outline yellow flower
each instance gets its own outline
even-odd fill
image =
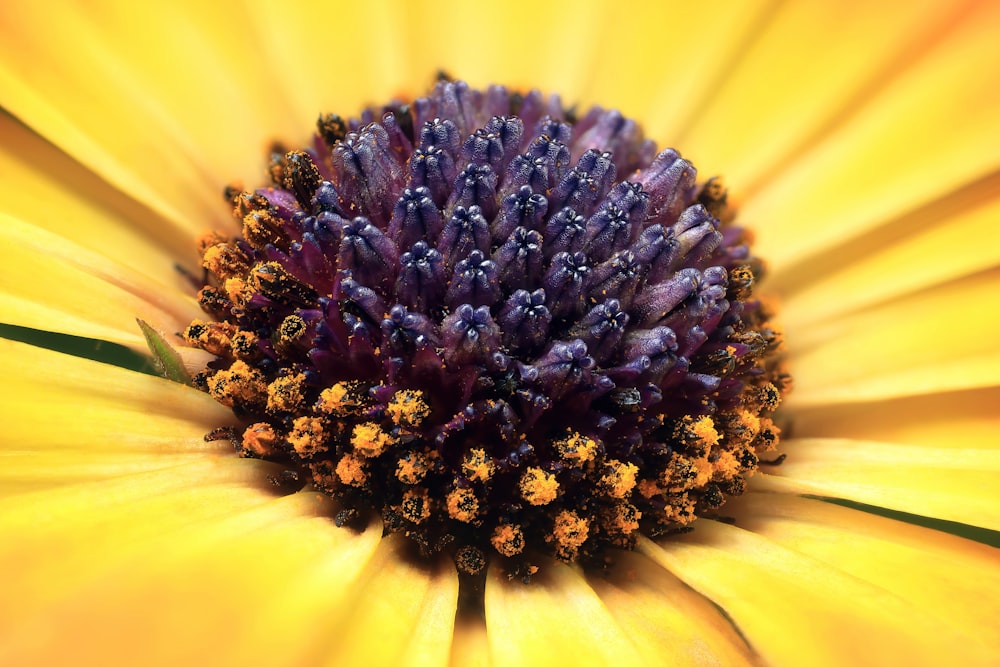
[[[261,153],[273,137],[299,143],[319,112],[353,113],[364,103],[422,90],[438,67],[469,81],[559,91],[566,100],[617,106],[660,142],[678,147],[706,175],[723,173],[771,268],[767,287],[778,296],[797,388],[785,405],[793,430],[781,447],[789,459],[755,477],[746,496],[725,506],[734,523],[701,519],[689,536],[641,544],[606,575],[554,564],[526,586],[490,572],[485,584],[485,620],[458,614],[458,581],[451,567],[429,571],[404,557],[405,545],[373,524],[361,533],[334,527],[322,496],[304,491],[277,499],[266,489],[273,465],[235,457],[226,442],[204,442],[204,433],[234,418],[207,395],[165,380],[1,339],[4,381],[0,451],[0,665],[610,664],[775,665],[990,664],[1000,661],[1000,570],[996,545],[1000,383],[996,329],[1000,324],[1000,93],[994,70],[1000,59],[1000,5],[994,2],[840,3],[619,3],[610,8],[573,0],[552,7],[531,3],[238,3],[4,3],[0,11],[0,179],[0,320],[7,324],[145,348],[135,317],[176,332],[201,313],[174,265],[196,268],[194,239],[205,227],[232,225],[218,193],[236,177],[251,185],[262,181]],[[812,498],[802,494],[905,512],[898,519]]]

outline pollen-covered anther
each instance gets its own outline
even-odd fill
[[[241,360],[236,360],[228,369],[218,371],[208,379],[207,386],[209,393],[219,402],[229,407],[242,407],[261,405],[265,404],[267,393],[267,386],[262,373]]]
[[[473,448],[466,453],[462,461],[461,468],[464,475],[469,479],[473,481],[485,482],[492,477],[496,469],[496,462],[481,448]]]
[[[293,423],[293,427],[288,437],[288,442],[299,456],[305,459],[309,459],[328,449],[327,435],[323,420],[315,417],[302,416],[295,419]]]
[[[396,442],[391,434],[382,429],[380,425],[374,422],[368,422],[355,425],[351,436],[350,443],[356,453],[368,458],[377,457]]]
[[[466,545],[459,548],[456,552],[455,561],[457,569],[464,574],[472,576],[479,574],[486,567],[487,563],[486,557],[482,550],[470,545]]]
[[[272,455],[277,452],[276,446],[280,440],[278,435],[269,423],[259,422],[248,427],[244,432],[240,441],[240,452],[242,456],[261,458]]]
[[[449,493],[446,498],[446,504],[449,516],[457,521],[465,523],[471,523],[476,520],[480,513],[480,504],[475,492],[468,488],[456,488]]]
[[[520,526],[509,524],[504,524],[496,527],[491,535],[490,542],[496,551],[503,556],[512,558],[522,553],[525,547],[525,541],[524,534]]]
[[[581,517],[575,512],[570,510],[562,510],[555,517],[551,537],[556,549],[556,555],[562,560],[571,561],[576,559],[579,549],[586,541],[589,535],[589,520]]]
[[[305,402],[306,379],[303,373],[279,377],[268,385],[267,411],[271,413],[292,412],[300,410]]]
[[[396,478],[405,485],[414,485],[420,483],[427,474],[430,467],[430,456],[422,452],[416,451],[408,451],[398,459],[395,474]]]
[[[368,403],[366,399],[367,391],[362,383],[354,381],[342,381],[322,390],[316,405],[316,411],[329,416],[344,417],[360,414]]]
[[[431,516],[431,502],[429,498],[427,490],[422,488],[408,490],[404,495],[398,509],[400,514],[407,520],[415,524],[421,524]]]
[[[362,488],[368,483],[368,463],[366,459],[352,454],[346,454],[338,460],[335,471],[338,478],[343,484],[354,487]]]
[[[194,320],[185,330],[183,334],[184,339],[190,344],[218,356],[225,356],[231,347],[232,337],[235,333],[235,328],[227,323],[207,322],[200,320]]]
[[[626,502],[622,502],[605,511],[602,516],[601,526],[604,530],[613,535],[617,535],[628,536],[639,529],[639,521],[644,514],[633,505]]]
[[[624,498],[635,488],[637,481],[638,467],[634,464],[611,459],[605,465],[604,473],[600,480],[600,487],[610,497],[619,499]]]
[[[575,432],[566,437],[558,440],[553,443],[557,452],[562,460],[572,467],[581,467],[594,460],[598,453],[598,441]]]
[[[537,506],[546,505],[556,499],[559,493],[559,484],[555,475],[537,467],[530,467],[524,472],[519,481],[518,487],[522,498],[529,503]]]
[[[423,392],[418,390],[403,390],[395,393],[386,408],[386,413],[392,420],[395,425],[404,428],[413,428],[419,426],[430,413],[430,409],[423,397]]]

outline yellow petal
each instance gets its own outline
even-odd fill
[[[768,470],[780,488],[847,499],[897,510],[995,529],[1000,528],[1000,506],[995,502],[994,493],[1000,474],[1000,459],[993,448],[929,447],[853,440],[793,439],[785,442],[782,447],[790,456],[780,465]]]
[[[409,43],[407,53],[419,55],[410,62],[411,85],[425,85],[428,76],[441,69],[476,86],[498,83],[520,88],[539,88],[547,92],[562,93],[567,100],[574,100],[579,95],[588,71],[596,55],[589,42],[601,24],[597,13],[580,11],[571,0],[559,0],[545,7],[545,15],[558,18],[553,23],[540,16],[538,6],[526,0],[514,0],[501,8],[474,3],[401,3]],[[577,48],[568,53],[570,35]]]
[[[327,517],[295,516],[295,504],[282,508],[283,501],[224,520],[208,522],[148,545],[148,549],[52,603],[40,614],[26,614],[0,631],[0,654],[12,664],[57,664],[69,662],[80,665],[134,664],[165,665],[190,664],[285,664],[286,655],[272,652],[255,653],[249,662],[231,662],[233,645],[249,645],[259,639],[256,622],[287,589],[324,558],[343,558],[345,549],[362,557],[363,549],[354,549],[355,533],[335,529]],[[298,615],[295,606],[283,609],[283,623],[269,631],[281,631],[288,625],[315,624],[316,618]],[[70,573],[84,561],[71,553],[59,571]],[[272,649],[274,645],[262,641],[261,649]]]
[[[500,665],[535,665],[570,664],[582,666],[627,665],[641,665],[646,664],[626,633],[580,573],[567,565],[546,561],[539,573],[528,586],[517,580],[509,581],[497,567],[491,567],[485,589],[485,608],[487,629],[493,663]]]
[[[909,5],[905,14],[889,4],[872,3],[847,5],[816,2],[783,3],[768,15],[768,21],[761,22],[722,76],[715,80],[711,93],[687,130],[679,126],[677,141],[690,151],[704,174],[722,173],[735,190],[749,193],[778,172],[785,162],[820,139],[859,109],[892,78],[911,65],[962,17],[962,4],[923,0]],[[713,32],[718,16],[712,15]],[[714,43],[704,51],[717,50]]]
[[[436,666],[446,665],[450,654],[458,594],[458,577],[453,564],[444,561],[431,571],[427,564],[409,562],[406,554],[409,544],[400,536],[383,539],[369,567],[369,578],[357,597],[344,624],[337,629],[337,636],[332,638],[323,664],[333,665]]]
[[[995,625],[1000,613],[1000,572],[995,549],[951,535],[826,503],[782,494],[751,493],[737,505],[735,512],[738,525],[890,592],[914,606],[929,612],[964,636],[963,642],[980,645],[984,653],[1000,654],[1000,633]]]
[[[658,564],[636,553],[615,553],[615,564],[607,574],[599,574],[588,578],[597,595],[639,650],[647,664],[665,663],[677,666],[703,667],[709,665],[730,666],[759,664],[759,660],[739,636],[729,620],[709,602],[686,586]]]
[[[797,330],[866,308],[876,308],[892,299],[908,295],[989,269],[1000,264],[1000,201],[995,198],[1000,179],[999,175],[986,184],[993,187],[988,196],[984,187],[976,196],[991,199],[978,206],[974,204],[963,210],[961,201],[953,205],[960,213],[951,216],[945,206],[924,208],[919,211],[920,221],[908,216],[905,230],[894,229],[895,234],[882,239],[869,237],[851,247],[832,253],[826,265],[815,264],[791,277],[786,272],[780,285],[769,283],[769,288],[784,292],[781,314],[782,325]],[[850,260],[845,262],[844,253],[850,253]]]
[[[286,123],[296,132],[290,138],[302,137],[312,128],[321,113],[337,113],[345,117],[356,117],[365,104],[384,104],[401,93],[411,97],[432,83],[433,68],[443,66],[418,57],[424,49],[407,49],[407,36],[420,34],[404,19],[411,3],[396,2],[358,3],[298,3],[280,5],[262,0],[253,0],[243,10],[259,36],[255,45],[266,58],[270,70],[275,74],[268,82],[290,109]],[[413,78],[407,76],[414,60],[419,61],[419,75]]]
[[[277,664],[321,664],[330,653],[332,645],[344,640],[340,628],[355,609],[358,602],[368,594],[367,584],[373,563],[382,563],[381,524],[373,521],[361,535],[350,529],[318,525],[313,528],[331,542],[329,546],[293,572],[280,574],[280,588],[268,604],[259,609],[251,610],[241,618],[244,641],[234,642],[226,651],[221,663],[236,665],[253,664],[264,656],[278,656]]]
[[[699,161],[698,144],[685,139],[685,130],[711,106],[722,84],[746,56],[746,51],[772,19],[780,3],[768,0],[732,3],[723,10],[705,13],[705,8],[694,3],[637,3],[629,6],[627,11],[612,11],[601,17],[601,32],[594,39],[599,57],[586,71],[584,101],[608,108],[618,108],[626,115],[641,121],[648,135],[664,147],[675,147],[707,175],[713,175]],[[682,27],[710,25],[708,32]],[[556,90],[562,90],[561,82],[555,79]]]
[[[993,84],[991,70],[974,64],[1000,60],[1000,42],[994,38],[1000,22],[1000,4],[982,1],[960,17],[962,21],[931,48],[919,51],[922,57],[900,63],[909,67],[879,87],[871,100],[821,142],[810,142],[811,150],[776,173],[774,178],[743,207],[742,215],[759,233],[756,249],[778,271],[794,263],[805,263],[828,248],[855,238],[968,183],[996,171],[1000,163],[1000,133],[995,131],[1000,105],[1000,89]],[[759,138],[767,142],[771,134]]]
[[[111,341],[144,350],[145,344],[134,318],[139,317],[162,329],[173,331],[182,330],[200,311],[194,298],[181,294],[180,289],[147,277],[103,256],[89,251],[50,232],[0,213],[0,241],[5,249],[5,270],[0,276],[0,306],[5,321],[21,326]]]
[[[188,452],[232,452],[231,444],[221,441],[206,443],[203,436],[213,428],[234,424],[232,413],[202,392],[162,379],[12,341],[0,340],[0,360],[5,370],[4,400],[0,401],[0,418],[5,424],[1,450],[63,451],[147,454],[151,457]]]
[[[151,470],[170,468],[193,461],[197,457],[204,456],[203,451],[177,454],[120,452],[97,452],[61,449],[53,451],[28,451],[8,450],[6,444],[0,451],[0,497],[37,490],[49,489],[70,484],[98,480],[104,480]]]
[[[724,609],[767,665],[821,666],[906,664],[911,665],[969,664],[986,665],[989,659],[927,611],[913,606],[895,595],[752,532],[702,519],[693,533],[659,545],[644,541],[639,549]]]
[[[309,128],[292,127],[280,94],[274,96],[271,81],[282,73],[270,69],[243,7],[235,3],[197,4],[185,9],[173,3],[144,8],[115,2],[93,2],[84,7],[64,6],[55,11],[29,5],[5,3],[0,13],[8,37],[0,47],[0,105],[116,187],[157,212],[179,228],[195,233],[210,224],[225,225],[229,217],[221,198],[221,186],[237,178],[256,184],[263,170],[262,156],[269,138],[284,135],[300,140]]]
[[[1000,283],[1000,270],[993,270],[928,290],[852,315],[798,329],[788,328],[788,342],[796,388],[787,401],[788,406],[804,406],[836,402],[851,402],[977,387],[994,386],[1000,381],[1000,356],[993,341],[1000,318],[987,304],[992,303]]]
[[[16,582],[10,584],[0,606],[0,627],[9,627],[10,620],[36,610],[42,614],[50,602],[61,599],[98,577],[115,571],[120,565],[157,544],[156,555],[178,547],[176,534],[223,518],[251,510],[273,500],[273,494],[265,490],[267,468],[237,460],[215,460],[203,455],[198,462],[106,480],[98,480],[0,500],[0,532],[17,539],[6,539],[0,549],[0,565],[19,574]]]
[[[795,410],[793,430],[796,437],[825,438],[847,438],[930,446],[968,448],[1000,448],[1000,414],[996,409],[1000,402],[1000,386],[978,390],[908,397],[885,401],[816,406],[810,409]]]
[[[5,137],[0,147],[0,173],[4,174],[4,194],[0,202],[0,212],[43,228],[93,252],[105,255],[148,275],[170,280],[175,274],[174,266],[182,257],[194,268],[195,248],[189,231],[179,229],[115,189],[8,115],[0,115],[0,136]]]

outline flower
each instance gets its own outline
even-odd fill
[[[0,48],[3,159],[1,312],[6,323],[145,348],[135,317],[178,332],[201,313],[173,264],[195,268],[192,239],[207,225],[229,225],[217,188],[236,176],[257,184],[261,150],[269,138],[297,139],[320,110],[350,110],[424,83],[438,66],[471,81],[558,90],[567,99],[617,105],[661,142],[677,146],[706,174],[724,173],[771,269],[768,287],[779,296],[796,388],[785,404],[792,423],[783,463],[754,478],[748,494],[724,508],[735,522],[701,520],[688,536],[641,544],[606,575],[553,563],[526,586],[490,572],[485,587],[485,622],[454,613],[459,589],[453,568],[425,569],[404,558],[405,544],[372,525],[358,533],[332,527],[323,498],[309,492],[275,498],[265,487],[280,470],[262,461],[239,459],[202,435],[234,418],[206,395],[177,384],[20,343],[2,341],[5,376],[0,561],[13,576],[0,596],[0,661],[12,664],[364,663],[505,664],[577,663],[988,664],[998,658],[996,549],[956,535],[954,524],[919,525],[913,515],[995,530],[1000,523],[995,500],[999,359],[993,345],[998,271],[997,93],[986,64],[997,60],[995,3],[927,3],[903,16],[893,7],[741,5],[709,16],[699,7],[618,8],[607,17],[568,4],[550,11],[508,3],[500,15],[466,6],[140,7],[119,3],[45,11],[8,2],[1,11],[8,34]],[[839,499],[906,513],[892,518],[814,498]]]

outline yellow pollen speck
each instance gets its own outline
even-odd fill
[[[465,476],[471,480],[484,482],[490,479],[496,468],[495,462],[486,454],[485,450],[476,448],[471,450],[464,456],[462,464],[462,471]]]
[[[255,423],[246,429],[242,437],[241,444],[241,453],[247,456],[264,457],[275,453],[275,447],[278,437],[271,425],[266,423]]]
[[[363,487],[367,480],[367,461],[352,454],[346,454],[341,458],[336,467],[336,473],[341,482],[344,484],[356,487]]]
[[[280,377],[273,381],[268,387],[267,410],[272,413],[283,412],[295,412],[301,409],[304,402],[304,395],[306,380],[305,374],[300,373],[295,375]]]
[[[300,417],[294,420],[292,432],[288,435],[288,440],[296,452],[304,458],[309,458],[317,453],[328,449],[327,438],[322,419],[313,417]]]
[[[606,474],[601,478],[601,485],[604,491],[611,497],[620,499],[625,497],[636,487],[638,468],[635,464],[612,460],[607,462]]]
[[[566,462],[575,467],[580,467],[594,459],[598,451],[598,443],[593,439],[575,432],[563,439],[557,440],[554,444],[558,453]]]
[[[377,457],[393,444],[393,439],[389,434],[382,430],[381,426],[373,422],[367,422],[355,426],[351,437],[351,445],[357,453],[368,458]]]
[[[529,467],[519,480],[519,489],[522,496],[529,504],[539,506],[548,504],[558,496],[559,484],[554,475],[536,467]]]
[[[423,392],[418,390],[402,390],[395,393],[386,408],[386,412],[396,426],[411,428],[418,426],[430,413],[430,409],[423,397]]]
[[[507,557],[513,557],[521,553],[525,546],[523,533],[519,526],[513,525],[501,525],[496,528],[491,537],[491,543],[498,553]]]
[[[316,406],[317,411],[332,416],[344,417],[358,414],[364,409],[363,393],[361,384],[357,382],[339,382],[322,391]]]
[[[449,516],[454,519],[466,523],[470,523],[476,519],[479,513],[479,501],[475,494],[471,489],[465,488],[456,488],[449,493],[446,500]]]

